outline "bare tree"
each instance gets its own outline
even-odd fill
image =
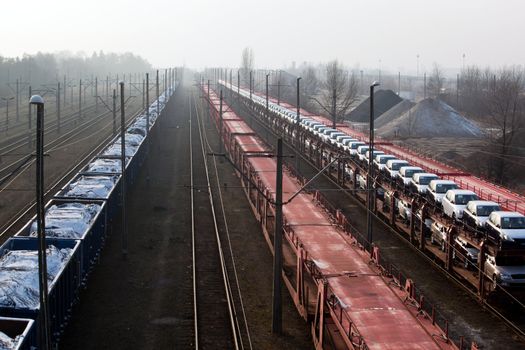
[[[249,47],[245,47],[242,52],[241,69],[241,77],[243,81],[247,84],[249,79],[249,74],[254,68],[254,55],[253,50]]]
[[[315,67],[308,65],[303,69],[301,77],[302,77],[302,85],[301,83],[302,92],[304,95],[309,97],[314,96],[318,93],[320,84]]]
[[[459,88],[461,99],[460,106],[455,106],[458,108],[461,107],[462,112],[463,111],[468,115],[481,116],[486,113],[486,107],[484,102],[483,104],[483,80],[484,72],[476,66],[469,66],[461,71]]]
[[[432,74],[429,78],[428,85],[428,90],[431,97],[439,98],[440,94],[441,94],[446,80],[440,67],[437,63],[434,63]]]
[[[506,176],[510,163],[510,155],[513,142],[518,131],[525,126],[525,101],[523,95],[524,91],[525,75],[521,68],[514,67],[509,69],[502,69],[497,75],[493,75],[491,86],[486,91],[484,98],[490,118],[492,126],[496,131],[496,136],[493,141],[495,154],[491,161],[495,179],[498,183],[505,184],[507,179]]]
[[[326,77],[321,86],[322,87],[320,100],[312,97],[320,106],[324,110],[331,116],[333,127],[335,128],[337,121],[342,119],[352,104],[356,99],[358,91],[358,81],[353,74],[348,73],[337,60],[333,60],[326,65]]]

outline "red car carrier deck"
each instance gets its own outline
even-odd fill
[[[283,273],[283,279],[294,300],[300,314],[306,319],[312,321],[312,334],[316,349],[324,349],[325,332],[330,332],[330,337],[337,349],[459,349],[456,345],[446,337],[446,333],[434,323],[431,316],[417,306],[410,288],[402,287],[395,278],[386,273],[352,236],[319,204],[314,194],[303,192],[283,206],[283,231],[286,244],[285,265],[292,266],[296,272],[289,274]],[[233,141],[225,144],[237,169],[243,173],[241,178],[251,205],[263,228],[267,240],[271,247],[273,206],[267,199],[274,198],[276,179],[276,159],[265,155],[271,155],[271,150],[244,122],[224,121],[225,129],[238,130],[241,134],[233,136]],[[283,172],[283,201],[285,202],[301,188],[301,183],[287,171]],[[219,118],[219,112],[213,111],[214,118]],[[309,293],[305,286],[313,286]],[[212,109],[218,109],[218,104],[213,104]],[[210,98],[217,95],[210,91]],[[223,134],[224,140],[229,136]]]

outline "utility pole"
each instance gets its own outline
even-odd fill
[[[114,136],[117,132],[116,121],[116,100],[117,98],[115,89],[113,89],[113,93],[112,97],[113,103],[112,109],[113,121],[113,134]]]
[[[61,86],[60,82],[58,82],[57,87],[56,97],[57,115],[57,131],[59,135],[61,131],[61,101],[60,94]]]
[[[32,109],[31,106],[31,102],[28,107],[28,128],[30,131],[32,127],[31,114]],[[32,94],[32,88],[30,85],[28,89],[29,91],[29,95],[31,98]]]
[[[296,97],[297,101],[296,117],[296,130],[297,134],[296,136],[297,148],[299,148],[299,132],[300,112],[300,80],[303,78],[299,77],[296,80],[296,93],[297,93]]]
[[[67,101],[66,96],[67,84],[67,80],[66,75],[64,75],[63,80],[63,94],[64,92],[63,100],[64,106],[66,105]]]
[[[233,69],[230,69],[230,97],[231,97],[233,93],[232,91],[233,87],[232,82],[233,84],[232,79],[232,73]]]
[[[373,185],[374,180],[373,175],[374,170],[373,163],[374,139],[374,88],[380,84],[377,82],[373,82],[370,86],[370,109],[369,132],[369,160],[368,165],[367,188],[367,208],[368,206],[367,215],[367,238],[368,244],[370,249],[372,249],[372,239],[373,241],[372,232],[372,213],[374,209],[375,205],[375,191]]]
[[[82,118],[82,81],[80,78],[79,85],[79,118]]]
[[[269,85],[268,84],[269,74],[266,74],[266,82],[265,80],[266,86],[265,84],[266,90],[266,113],[268,117],[269,103],[269,88],[268,90]]]
[[[208,110],[208,119],[212,118],[211,117],[211,109],[210,92],[210,79],[208,79],[207,82],[207,88]],[[221,139],[219,143],[223,142],[222,141]]]
[[[274,241],[273,284],[272,323],[272,332],[278,334],[282,334],[282,286],[281,282],[282,266],[282,220],[283,222],[282,208],[283,204],[282,199],[282,156],[282,139],[279,137],[277,145],[277,157],[276,180],[275,216]]]
[[[157,117],[159,117],[160,110],[159,109],[159,70],[156,70],[156,97],[157,101],[156,106]]]
[[[277,104],[280,105],[280,96],[281,80],[281,71],[279,71],[279,75],[277,87],[278,91],[277,89]]]
[[[398,97],[400,94],[401,78],[400,72],[398,72]]]
[[[95,112],[98,112],[98,77],[95,77],[94,93],[95,95]]]
[[[36,198],[37,220],[38,246],[39,293],[40,309],[42,313],[40,319],[40,335],[42,347],[47,350],[51,349],[51,337],[49,321],[49,315],[47,269],[47,264],[45,230],[44,195],[44,164],[43,160],[44,156],[44,139],[44,101],[40,95],[31,96],[30,103],[36,105],[37,111],[37,122],[36,127],[37,135],[36,154]]]
[[[299,174],[300,161],[299,160],[299,154],[301,145],[300,140],[300,129],[299,125],[300,119],[300,83],[301,77],[298,77],[296,81],[297,102],[296,119],[295,127],[296,131],[296,138],[295,136],[296,144],[296,152],[295,156],[296,160],[296,170]]]
[[[237,92],[239,96],[240,93],[240,72],[241,71],[237,70]]]
[[[222,112],[223,106],[223,92],[221,88],[220,93],[220,100],[219,119],[219,131],[220,135],[219,148],[219,154],[223,153],[222,152],[223,134],[223,116]]]
[[[146,144],[146,153],[149,154],[150,146],[150,139],[149,135],[150,127],[150,110],[149,89],[149,73],[146,73]],[[149,173],[149,161],[146,167],[146,173],[147,171],[146,180],[149,185],[150,174]],[[157,89],[158,87],[158,69],[157,71]],[[158,100],[157,102],[157,114],[158,112]],[[157,90],[157,97],[158,95],[158,88]],[[157,116],[158,118],[158,113]]]
[[[119,84],[120,86],[121,128],[120,132],[121,136],[121,203],[122,207],[121,218],[122,246],[122,254],[124,259],[126,259],[128,253],[127,232],[126,207],[126,164],[125,141],[125,108],[124,87],[124,83],[122,80]],[[149,128],[149,125],[146,127]]]
[[[250,71],[249,76],[249,91],[250,101],[252,98],[252,71]]]
[[[142,107],[143,109],[146,108],[145,102],[145,98],[146,90],[145,92],[146,86],[144,78],[142,81]]]
[[[16,117],[17,123],[19,120],[19,82],[20,84],[18,77],[16,80],[16,102]]]
[[[110,77],[106,76],[106,102],[110,101],[109,100],[109,78]]]

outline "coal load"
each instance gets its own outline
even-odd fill
[[[403,100],[375,119],[375,128],[379,128],[385,125],[399,117],[412,108],[416,104],[408,100],[404,99]]]
[[[450,106],[444,102],[437,99],[428,98],[421,101],[397,118],[378,128],[376,134],[381,137],[390,138],[429,137],[446,137],[477,138],[483,136],[481,129],[472,122],[461,115]]]
[[[391,90],[379,90],[374,93],[374,115],[376,119],[384,113],[402,101],[402,99],[395,93]],[[353,122],[368,122],[370,119],[370,99],[368,98],[361,103],[344,118]]]

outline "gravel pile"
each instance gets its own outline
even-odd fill
[[[375,128],[379,128],[385,125],[399,117],[412,108],[416,104],[408,100],[404,99],[403,100],[375,119]]]
[[[474,138],[481,137],[483,134],[482,130],[472,122],[461,115],[451,107],[442,101],[429,98],[421,101],[397,118],[385,124],[377,129],[377,135],[388,138],[401,137],[451,137]]]
[[[379,90],[374,93],[374,114],[376,119],[388,110],[402,101],[402,99],[395,93],[391,90]],[[370,99],[368,98],[361,103],[344,118],[353,122],[368,122],[370,118]]]

